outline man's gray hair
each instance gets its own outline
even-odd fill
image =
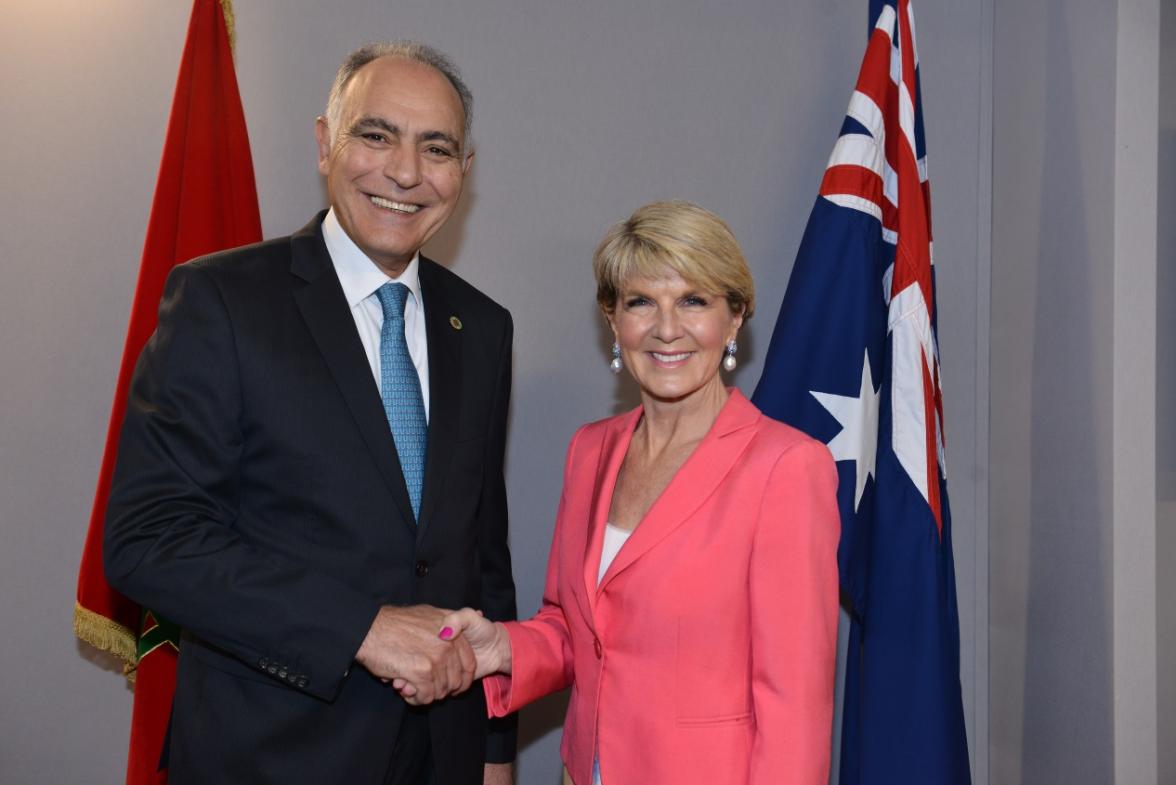
[[[343,92],[351,80],[360,69],[374,60],[387,56],[398,57],[426,65],[441,73],[451,84],[459,96],[464,116],[463,151],[468,151],[472,146],[471,134],[473,97],[468,87],[462,79],[458,70],[448,56],[433,47],[412,40],[402,40],[368,44],[349,54],[338,70],[329,93],[325,114],[331,139],[335,140],[338,134]]]

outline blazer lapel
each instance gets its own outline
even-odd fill
[[[613,421],[604,435],[600,450],[589,517],[583,562],[585,595],[588,600],[587,617],[594,618],[597,593],[597,579],[602,555],[603,537],[619,472],[630,443],[634,429],[643,412],[640,407]]]
[[[422,493],[421,512],[417,528],[418,544],[424,535],[443,489],[457,437],[460,412],[462,374],[460,333],[452,324],[451,317],[462,317],[451,305],[441,284],[434,262],[422,257],[419,268],[427,335],[430,395],[430,408],[425,475]]]
[[[613,579],[686,521],[715,491],[743,453],[757,431],[754,426],[763,415],[736,389],[732,389],[728,400],[708,433],[655,501],[633,533],[621,548],[593,593],[598,594]],[[596,562],[598,570],[601,544],[596,543]],[[614,472],[611,480],[614,487],[616,478]],[[608,492],[611,499],[611,486]]]
[[[294,287],[293,296],[311,334],[355,420],[361,434],[383,478],[390,489],[406,525],[413,526],[413,517],[407,489],[381,399],[340,284],[331,264],[321,233],[322,213],[291,238],[292,259],[291,272],[304,283]]]

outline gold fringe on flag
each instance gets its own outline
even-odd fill
[[[231,50],[235,54],[235,20],[232,3],[232,0],[220,0]]]
[[[74,618],[74,631],[77,637],[101,650],[109,652],[125,661],[128,675],[137,661],[137,637],[127,628],[99,614],[89,610],[75,603]]]

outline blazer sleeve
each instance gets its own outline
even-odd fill
[[[481,590],[482,610],[490,620],[508,622],[517,618],[516,595],[508,542],[508,513],[504,474],[504,464],[508,409],[511,390],[511,360],[513,329],[511,318],[507,313],[497,365],[498,369],[485,463],[484,482],[478,513],[479,548],[482,585]],[[487,738],[486,763],[501,763],[514,761],[517,749],[517,715],[511,715],[490,720]]]
[[[752,634],[752,694],[756,725],[751,764],[750,785],[825,785],[829,774],[838,615],[838,588],[836,556],[840,522],[836,500],[837,470],[826,447],[808,439],[783,452],[770,472],[760,510],[750,564],[750,599]]]
[[[571,635],[559,596],[562,534],[567,525],[565,518],[572,460],[582,428],[572,439],[565,462],[564,481],[548,563],[542,605],[537,614],[527,621],[506,623],[511,649],[512,671],[510,675],[499,674],[486,678],[483,684],[490,716],[500,716],[510,713],[539,698],[569,686],[573,678],[574,663]]]
[[[104,562],[107,579],[114,588],[251,666],[278,665],[287,685],[327,700],[334,698],[378,609],[378,601],[305,564],[255,547],[235,529],[239,473],[244,437],[240,426],[242,405],[237,357],[230,315],[213,276],[197,262],[177,266],[168,277],[156,332],[143,351],[133,376],[104,528]]]

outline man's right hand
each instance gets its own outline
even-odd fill
[[[382,606],[356,655],[356,661],[382,680],[411,684],[413,688],[412,703],[425,704],[468,690],[474,677],[475,658],[468,642],[459,636],[452,641],[441,640],[436,634],[448,612],[429,606],[420,605],[408,607]]]

